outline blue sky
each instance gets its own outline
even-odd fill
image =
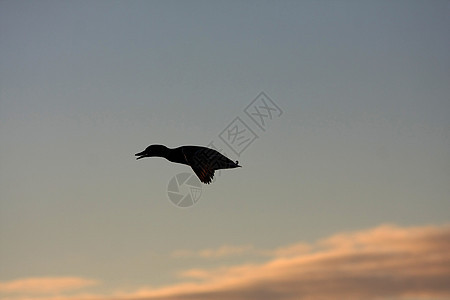
[[[179,277],[185,270],[213,270],[256,264],[264,267],[286,249],[316,249],[318,241],[353,232],[372,234],[381,231],[384,237],[403,230],[408,237],[419,238],[423,226],[430,235],[446,230],[450,215],[450,55],[450,5],[448,1],[226,1],[2,1],[0,5],[0,166],[0,295],[8,299],[67,297],[85,295],[135,297],[138,291],[150,299],[161,286],[170,289],[199,278]],[[200,201],[188,209],[177,208],[168,200],[167,185],[173,176],[191,169],[156,158],[136,161],[133,155],[151,144],[180,145],[206,145],[213,140],[244,168],[223,171],[214,183],[203,187]],[[238,116],[259,136],[239,157],[220,141],[219,134]],[[244,109],[263,91],[284,111],[272,119],[264,132],[246,116]],[[31,278],[41,286],[47,281],[55,290],[33,291]],[[381,296],[391,300],[403,297],[394,293]],[[297,299],[297,290],[286,293]],[[226,271],[217,281],[228,279]]]

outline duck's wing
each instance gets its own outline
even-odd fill
[[[212,169],[205,167],[192,166],[192,168],[195,173],[202,183],[208,184],[212,182],[214,175],[214,169]]]
[[[209,148],[203,147],[197,151],[190,157],[189,164],[192,168],[198,177],[202,182],[207,184],[211,183],[214,176],[214,170],[240,167],[238,164],[232,161],[217,151]]]
[[[220,154],[216,151],[208,148],[201,148],[193,154],[191,158],[190,164],[193,170],[197,176],[203,183],[207,184],[211,183],[214,176],[214,173],[216,169],[216,163],[219,158]]]

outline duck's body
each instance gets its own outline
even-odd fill
[[[134,155],[139,159],[147,157],[163,157],[172,162],[188,165],[190,166],[202,182],[208,184],[212,181],[215,170],[241,167],[238,162],[234,162],[229,159],[215,150],[200,146],[183,146],[171,149],[163,145],[151,145],[143,151]]]

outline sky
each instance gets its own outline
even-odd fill
[[[0,3],[0,298],[9,300],[214,299],[325,299],[441,300],[450,298],[450,7],[450,1],[47,1],[8,1]],[[218,172],[211,185],[182,184],[187,177],[195,182],[191,168],[156,157],[136,161],[134,155],[152,144],[213,146],[243,167]],[[194,198],[187,208],[171,201],[169,191]]]

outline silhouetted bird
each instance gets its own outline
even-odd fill
[[[143,151],[134,155],[139,159],[147,157],[163,157],[172,162],[189,165],[198,177],[203,183],[208,184],[212,181],[215,170],[242,167],[238,165],[238,161],[234,162],[229,159],[215,150],[200,146],[182,146],[177,148],[171,149],[163,145],[150,145]]]

